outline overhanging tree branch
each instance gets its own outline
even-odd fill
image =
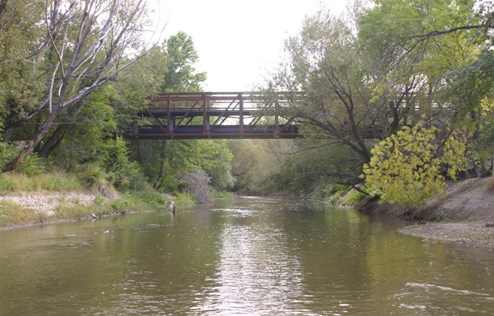
[[[442,31],[438,31],[436,30],[425,34],[415,35],[410,37],[413,38],[421,40],[424,40],[431,37],[438,36],[451,33],[462,30],[480,29],[485,28],[492,28],[493,26],[486,24],[482,24],[480,25],[473,25],[463,26],[457,27]]]

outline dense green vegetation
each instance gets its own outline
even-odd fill
[[[444,180],[472,176],[488,176],[491,172],[492,160],[491,127],[493,82],[492,53],[493,4],[486,1],[379,0],[370,2],[357,1],[347,14],[337,17],[324,11],[307,18],[299,34],[288,39],[286,46],[289,57],[280,71],[267,85],[268,90],[306,91],[307,97],[291,104],[289,115],[296,115],[303,122],[303,132],[307,140],[294,143],[289,159],[285,160],[278,177],[282,186],[305,195],[317,190],[324,194],[333,194],[336,184],[346,184],[371,195],[378,194],[384,200],[406,204],[420,203],[444,188]],[[459,140],[469,146],[459,145]]]
[[[40,190],[62,191],[69,190],[117,190],[121,192],[163,192],[180,193],[186,186],[184,177],[192,173],[206,173],[213,189],[221,191],[234,184],[234,180],[230,172],[232,156],[224,141],[219,141],[127,142],[122,136],[135,118],[137,112],[147,106],[146,98],[160,91],[200,91],[207,74],[197,72],[194,65],[198,59],[192,39],[182,31],[149,49],[141,38],[137,26],[146,26],[146,5],[144,1],[127,1],[124,5],[114,1],[76,1],[69,7],[62,2],[15,0],[3,2],[0,8],[0,65],[1,69],[0,94],[0,169],[17,175],[0,177],[1,191]],[[178,204],[189,204],[190,194],[178,194]],[[76,178],[77,185],[61,184],[49,184],[72,178]]]
[[[146,106],[146,98],[162,91],[201,91],[207,75],[196,71],[195,64],[199,58],[190,36],[181,32],[152,47],[147,45],[140,33],[147,26],[145,1],[74,1],[8,0],[0,4],[0,165],[2,171],[30,177],[62,173],[79,179],[75,187],[116,190],[124,194],[153,194],[166,192],[186,197],[188,193],[199,192],[192,183],[209,184],[213,191],[278,192],[322,198],[352,187],[361,192],[348,198],[353,201],[367,194],[379,195],[385,200],[406,204],[420,203],[444,188],[444,179],[490,175],[493,160],[492,131],[494,125],[492,32],[494,27],[493,6],[489,1],[418,0],[398,1],[394,0],[356,1],[346,14],[337,17],[324,10],[307,18],[299,33],[286,40],[287,60],[266,85],[264,92],[279,91],[305,92],[304,96],[291,103],[286,114],[298,118],[304,138],[295,141],[255,140],[126,141],[123,136],[138,112]],[[19,190],[3,176],[0,182],[1,191]],[[208,191],[201,198],[202,202],[210,199]]]

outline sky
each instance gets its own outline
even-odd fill
[[[163,34],[165,38],[175,34],[179,31],[183,31],[192,37],[199,59],[196,68],[199,72],[206,71],[208,79],[203,90],[217,92],[250,91],[264,82],[264,78],[274,71],[282,60],[284,41],[290,36],[296,35],[300,29],[305,16],[314,14],[321,7],[329,8],[335,14],[343,11],[347,0],[165,0],[149,0],[161,24],[166,24]]]

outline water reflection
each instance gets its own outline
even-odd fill
[[[0,315],[294,315],[494,315],[494,253],[484,250],[428,241],[396,233],[396,223],[372,219],[350,210],[329,209],[323,205],[283,199],[249,198],[220,203],[212,207],[180,212],[175,218],[169,214],[159,213],[0,232]]]
[[[235,310],[237,315],[271,315],[290,310],[293,312],[297,310],[296,306],[286,307],[295,300],[302,298],[301,271],[297,257],[288,253],[287,248],[287,236],[280,230],[272,229],[263,225],[243,225],[241,219],[228,223],[221,234],[220,260],[217,266],[218,273],[213,281],[215,285],[212,292],[204,298],[199,294],[198,305],[194,310],[201,314],[230,314]],[[237,219],[260,216],[252,210],[227,209],[215,211],[222,211],[233,218]]]

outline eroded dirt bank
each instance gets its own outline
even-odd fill
[[[380,204],[375,200],[365,200],[357,207],[361,212],[372,215],[400,217],[401,219],[418,221],[413,225],[405,228],[400,232],[421,237],[450,241],[477,246],[483,246],[494,248],[494,178],[486,178],[484,179],[470,179],[462,181],[449,183],[448,187],[442,196],[438,196],[427,203],[423,206],[414,208],[387,204]]]

